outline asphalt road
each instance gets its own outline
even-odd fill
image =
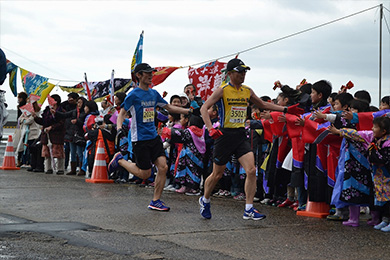
[[[96,184],[86,183],[83,177],[71,176],[47,175],[43,173],[31,173],[24,170],[14,171],[0,171],[0,259],[7,259],[327,259],[390,259],[389,234],[375,230],[364,222],[368,216],[361,215],[361,227],[355,228],[342,226],[340,222],[297,216],[291,209],[282,209],[256,204],[257,208],[268,217],[263,221],[242,220],[244,203],[228,198],[212,198],[211,208],[213,215],[212,220],[203,220],[199,214],[198,197],[164,192],[163,199],[171,208],[171,212],[157,212],[146,209],[154,190],[130,184]],[[4,154],[0,154],[1,163]]]

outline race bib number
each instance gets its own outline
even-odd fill
[[[231,107],[230,119],[229,122],[232,123],[243,123],[245,122],[247,109],[246,107]]]
[[[143,111],[143,121],[144,123],[153,122],[154,120],[154,116],[155,110],[154,112],[154,107],[149,107],[151,108],[144,108]]]

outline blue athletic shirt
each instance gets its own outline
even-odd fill
[[[144,90],[138,87],[130,92],[126,97],[122,105],[122,107],[132,115],[131,126],[130,124],[131,138],[131,142],[150,140],[154,139],[158,136],[156,129],[154,121],[155,117],[156,109],[155,111],[156,106],[164,107],[167,103],[156,90],[152,89]]]

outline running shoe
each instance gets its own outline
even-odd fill
[[[390,232],[390,224],[388,224],[388,225],[380,229],[382,231],[386,232]]]
[[[200,214],[206,219],[211,219],[210,203],[205,203],[203,200],[203,196],[199,198],[200,210]]]
[[[108,169],[109,173],[111,173],[118,169],[120,167],[119,162],[119,160],[123,159],[123,157],[121,153],[122,152],[117,152],[114,156],[110,163],[109,162]]]
[[[166,206],[164,202],[160,200],[152,201],[154,200],[152,200],[148,207],[148,208],[152,210],[163,211],[169,211],[170,209],[170,207]]]
[[[374,229],[380,230],[385,227],[389,225],[390,224],[384,221],[383,221],[379,224],[374,226]]]
[[[243,219],[247,220],[249,219],[256,220],[260,220],[266,218],[266,216],[262,214],[260,214],[258,210],[256,210],[253,206],[249,211],[245,210],[243,215]]]

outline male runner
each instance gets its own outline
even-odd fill
[[[260,108],[264,109],[287,112],[287,108],[263,101],[247,86],[243,85],[246,73],[250,68],[243,63],[240,59],[231,59],[227,65],[227,73],[230,78],[230,82],[215,90],[213,94],[207,99],[201,108],[201,114],[210,135],[215,140],[214,147],[214,161],[212,174],[205,180],[204,189],[204,195],[199,200],[201,215],[207,219],[211,219],[210,202],[210,196],[215,186],[223,174],[226,164],[234,153],[239,162],[243,167],[247,175],[245,183],[246,203],[243,218],[257,220],[263,219],[267,216],[259,213],[253,206],[253,201],[256,189],[256,172],[253,152],[246,134],[245,124],[248,102],[249,100]],[[215,103],[217,104],[220,118],[220,125],[219,129],[214,129],[207,110]]]
[[[157,133],[154,121],[157,106],[164,108],[171,113],[184,114],[188,114],[190,110],[168,104],[160,95],[156,90],[150,88],[152,81],[153,71],[157,71],[146,63],[141,63],[136,66],[134,70],[139,86],[132,90],[127,96],[122,104],[120,112],[117,121],[117,129],[120,129],[128,110],[131,114],[131,139],[133,148],[134,162],[124,160],[120,152],[116,153],[109,165],[109,172],[113,172],[120,166],[124,168],[129,172],[142,179],[148,179],[151,175],[152,162],[157,168],[157,175],[155,179],[155,185],[153,199],[147,208],[160,211],[168,211],[170,208],[165,205],[160,199],[164,186],[166,178],[166,173],[168,168],[161,138]]]

